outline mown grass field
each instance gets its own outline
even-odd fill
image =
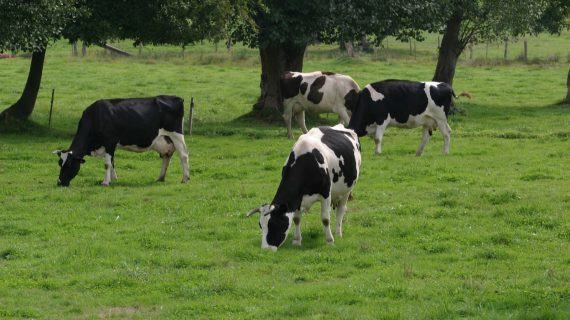
[[[451,117],[452,136],[451,155],[441,156],[442,138],[436,131],[421,159],[414,156],[422,130],[387,129],[381,158],[373,155],[373,141],[364,138],[361,175],[347,213],[343,238],[337,238],[334,246],[326,246],[316,205],[303,221],[303,248],[292,247],[291,236],[277,253],[261,251],[257,218],[245,219],[247,210],[271,200],[279,182],[281,169],[293,143],[286,139],[283,124],[262,124],[243,118],[258,95],[259,65],[253,59],[220,59],[189,50],[187,57],[117,59],[97,53],[85,58],[69,57],[70,47],[59,42],[48,54],[39,100],[32,119],[37,125],[27,133],[1,132],[0,140],[0,318],[140,318],[265,319],[269,318],[360,319],[397,318],[419,319],[464,318],[569,319],[570,313],[570,107],[556,104],[564,97],[568,63],[474,67],[465,61],[457,68],[455,91],[469,90],[476,99],[458,102],[465,113]],[[156,183],[161,161],[155,153],[136,154],[118,150],[116,160],[119,181],[108,188],[100,187],[104,167],[100,159],[89,158],[70,188],[57,188],[58,164],[52,150],[69,146],[82,110],[97,98],[147,96],[166,93],[197,99],[194,134],[186,139],[190,150],[191,182],[180,185],[181,171],[177,158],[173,160],[165,183]],[[370,56],[357,59],[311,55],[311,50],[304,70],[328,70],[349,74],[362,85],[385,78],[431,79],[434,62],[404,58],[381,61]],[[17,100],[27,75],[28,59],[0,59],[0,107]],[[52,130],[46,128],[51,88],[57,89]],[[335,116],[323,116],[311,124],[335,124]],[[566,47],[554,49],[568,53],[570,44],[562,42]]]

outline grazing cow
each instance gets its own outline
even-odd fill
[[[163,181],[171,158],[174,152],[178,150],[183,170],[183,183],[187,182],[189,178],[188,155],[182,129],[183,117],[184,112],[183,99],[175,96],[159,96],[148,98],[112,99],[99,100],[85,109],[79,123],[76,134],[69,149],[64,151],[58,150],[53,152],[59,156],[60,173],[57,185],[64,186],[69,186],[70,181],[77,175],[86,155],[104,157],[106,173],[102,185],[108,186],[111,180],[117,179],[114,162],[114,155],[117,147],[131,151],[142,152],[150,149],[158,152],[163,160],[162,167],[158,181]]]
[[[311,129],[308,133],[301,136],[295,144],[282,170],[282,178],[280,184],[271,204],[262,206],[249,212],[248,217],[259,211],[260,219],[259,225],[262,230],[262,248],[275,250],[284,243],[291,225],[292,220],[296,225],[293,245],[301,245],[301,232],[300,227],[302,211],[308,211],[312,204],[317,201],[321,201],[321,218],[327,243],[332,244],[334,240],[330,227],[330,214],[331,206],[336,208],[336,232],[338,236],[342,237],[342,222],[346,209],[346,204],[358,177],[361,161],[360,146],[357,134],[340,124],[334,127],[320,127]]]
[[[418,82],[402,80],[386,80],[367,85],[359,94],[356,110],[354,111],[348,127],[352,129],[360,136],[369,135],[373,137],[376,145],[375,153],[380,155],[382,139],[387,126],[395,126],[403,128],[412,128],[420,126],[424,128],[421,143],[416,152],[417,157],[421,155],[433,131],[437,128],[441,130],[444,140],[443,154],[448,154],[449,150],[451,129],[447,121],[453,97],[457,98],[451,86],[446,83],[438,82]],[[470,97],[470,93],[464,92],[459,95]]]
[[[348,125],[350,119],[349,114],[356,104],[358,93],[360,89],[357,83],[349,76],[327,72],[316,71],[311,73],[289,72],[285,72],[281,78],[281,89],[283,100],[284,112],[283,116],[287,127],[287,135],[289,139],[293,139],[291,123],[294,114],[304,134],[308,132],[305,123],[305,111],[309,111],[315,113],[325,113],[330,112],[338,114],[342,124]]]

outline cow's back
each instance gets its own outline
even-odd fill
[[[345,97],[350,91],[354,92],[355,97],[359,90],[358,84],[350,77],[345,75],[328,72],[315,71],[310,73],[290,72],[285,73],[281,80],[281,85],[283,97],[285,103],[296,103],[315,112],[324,111],[330,111],[331,107],[337,104],[341,106],[345,104]]]
[[[360,146],[358,138],[355,132],[346,128],[341,124],[334,127],[320,127],[312,128],[308,133],[301,136],[294,147],[295,153],[302,152],[306,152],[309,147],[318,149],[325,159],[323,164],[327,167],[332,178],[333,189],[339,187],[344,190],[349,189],[353,187],[358,177],[361,163]]]
[[[182,133],[183,109],[183,99],[173,96],[158,96],[147,98],[109,99],[103,99],[97,101],[85,110],[83,118],[88,117],[93,124],[95,136],[98,141],[97,144],[103,143],[110,140],[118,140],[118,143],[125,146],[129,145],[136,146],[143,148],[149,147],[158,134],[160,129],[172,132]]]

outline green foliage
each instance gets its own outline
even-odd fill
[[[184,46],[205,39],[220,40],[225,34],[227,22],[232,13],[241,12],[242,2],[226,0],[222,1],[214,0],[199,1],[195,0],[168,0],[154,1],[126,0],[122,1],[108,0],[80,0],[78,8],[83,15],[68,27],[68,37],[72,40],[81,39],[91,43],[103,43],[111,39],[132,39],[135,44],[170,44]]]
[[[394,36],[399,39],[405,39],[414,38],[420,40],[422,39],[421,28],[425,26],[431,20],[430,16],[426,14],[434,4],[427,1],[416,1],[394,0],[387,1],[375,0],[353,0],[349,1],[337,0],[332,0],[330,6],[331,6],[329,23],[323,31],[322,38],[329,42],[334,42],[340,39],[349,40],[361,39],[365,36],[373,36],[373,42],[379,44],[386,36]]]
[[[464,48],[468,43],[501,40],[512,37],[517,37],[544,31],[558,33],[569,24],[565,21],[568,17],[568,0],[485,0],[448,0],[444,1],[433,1],[432,11],[429,15],[434,19],[423,28],[431,31],[444,30],[447,22],[453,15],[458,15],[462,21],[460,41]]]
[[[333,43],[343,40],[349,40],[360,39],[364,36],[374,36],[373,41],[378,44],[385,37],[391,35],[396,36],[400,39],[414,38],[421,39],[421,30],[418,26],[425,26],[428,18],[424,13],[434,4],[424,1],[411,2],[402,0],[381,1],[377,0],[328,0],[306,1],[299,0],[287,1],[268,0],[250,4],[253,23],[243,23],[238,19],[234,19],[232,30],[234,39],[239,40],[252,47],[262,46],[278,43],[294,46],[304,46],[308,44],[318,42]]]
[[[61,36],[67,23],[73,20],[76,13],[74,5],[76,0],[28,0],[24,1],[4,0],[0,0],[0,52],[5,51],[39,51],[44,50],[48,44]]]

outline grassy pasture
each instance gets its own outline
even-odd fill
[[[59,42],[47,55],[41,94],[32,120],[38,124],[29,134],[0,132],[0,318],[204,318],[371,318],[466,318],[567,319],[570,315],[570,108],[556,104],[565,95],[567,63],[475,67],[464,61],[456,73],[455,91],[469,90],[476,99],[459,101],[466,114],[451,117],[452,136],[451,155],[441,156],[442,138],[436,130],[421,159],[413,156],[421,135],[420,130],[387,129],[381,157],[374,157],[372,140],[364,138],[362,172],[346,217],[343,238],[337,238],[334,246],[325,245],[317,204],[303,220],[303,248],[292,248],[290,240],[276,253],[261,251],[257,220],[243,217],[248,210],[271,199],[279,181],[281,168],[291,148],[282,124],[260,124],[239,117],[248,112],[258,93],[259,67],[254,59],[239,60],[211,58],[203,47],[189,48],[187,57],[117,59],[95,53],[84,59],[69,57],[69,46]],[[116,160],[119,181],[107,189],[99,186],[103,176],[102,160],[89,158],[70,188],[56,188],[57,162],[51,151],[69,145],[82,110],[96,99],[107,97],[147,96],[168,93],[197,98],[195,133],[186,139],[190,150],[191,182],[180,185],[181,168],[174,157],[165,183],[155,183],[161,164],[156,153],[137,154],[118,150]],[[318,55],[326,46],[311,49],[304,70],[328,70],[350,74],[362,85],[384,78],[430,79],[434,68],[433,61],[398,58],[381,61],[369,56],[356,59]],[[0,59],[0,107],[17,100],[27,75],[28,59]],[[46,128],[51,88],[56,88],[56,103],[52,130]],[[566,46],[555,49],[567,54],[570,44],[557,38],[547,39]],[[318,124],[335,124],[333,115],[318,118]],[[245,58],[253,53],[243,48]]]

